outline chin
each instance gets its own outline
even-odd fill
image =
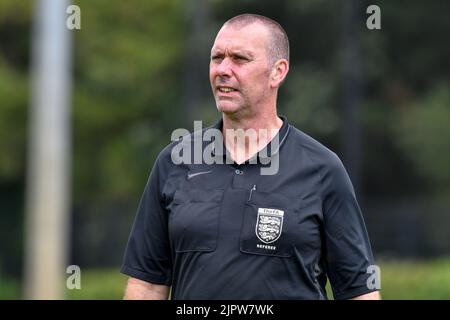
[[[233,103],[221,101],[216,103],[217,109],[221,112],[227,114],[231,114],[235,113],[241,109],[240,106]]]

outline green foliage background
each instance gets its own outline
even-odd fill
[[[227,1],[135,0],[131,1],[80,0],[72,2],[81,7],[82,29],[74,32],[73,59],[72,139],[73,145],[72,168],[72,243],[71,262],[89,268],[118,267],[139,198],[157,153],[170,141],[170,133],[180,126],[192,130],[192,119],[203,119],[205,127],[219,119],[208,84],[208,56],[215,34],[226,19],[239,13],[252,12],[266,15],[280,21],[288,33],[291,44],[291,70],[280,92],[279,113],[286,115],[290,122],[339,153],[344,149],[338,135],[347,124],[342,112],[342,89],[343,81],[341,37],[344,1],[319,0],[245,1]],[[448,43],[450,2],[437,0],[384,1],[377,1],[382,11],[382,30],[372,31],[365,28],[365,9],[371,2],[357,1],[360,14],[359,42],[362,82],[362,95],[359,112],[361,118],[362,160],[360,195],[370,221],[377,219],[379,226],[368,224],[376,255],[403,257],[402,246],[389,251],[391,241],[382,224],[397,213],[388,203],[400,200],[417,209],[427,228],[414,255],[423,257],[447,255],[450,249],[448,226],[450,222],[450,71],[450,47]],[[16,296],[22,271],[23,220],[30,90],[29,86],[33,0],[1,0],[0,5],[0,261],[1,297]],[[445,261],[430,264],[387,264],[385,274],[386,298],[449,298],[448,265]],[[102,279],[100,287],[119,293],[122,281],[114,272],[86,273],[86,279]],[[120,294],[103,295],[102,289],[86,289],[86,297],[113,298]],[[434,289],[422,289],[419,279],[427,276]],[[405,276],[403,270],[417,275],[417,283]],[[386,204],[381,210],[371,210],[371,203]],[[395,291],[408,286],[411,290]]]

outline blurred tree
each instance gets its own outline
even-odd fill
[[[442,196],[450,196],[450,171],[448,166],[450,157],[450,127],[449,123],[450,115],[450,85],[444,83],[429,91],[423,98],[408,105],[404,105],[396,111],[396,124],[393,129],[398,136],[396,142],[407,158],[413,165],[413,170],[421,176],[426,184],[426,188],[430,193]]]
[[[0,1],[0,148],[0,272],[19,277],[22,272],[21,266],[22,256],[23,230],[22,226],[24,205],[23,206],[24,192],[26,141],[27,129],[26,131],[27,111],[29,98],[27,73],[29,65],[30,29],[32,1],[9,1]]]
[[[118,3],[113,5],[108,1],[79,1],[83,19],[82,31],[76,35],[74,118],[75,138],[75,191],[79,200],[86,201],[97,199],[128,199],[130,194],[137,195],[148,177],[142,172],[148,172],[152,160],[156,155],[156,150],[168,142],[167,130],[172,126],[170,121],[176,109],[180,110],[179,99],[181,88],[178,79],[181,74],[180,66],[184,47],[183,36],[183,8],[179,1],[136,1],[132,3]]]
[[[100,261],[105,265],[119,262],[133,214],[154,160],[159,152],[170,140],[170,133],[182,120],[183,109],[181,105],[184,54],[186,50],[185,3],[177,0],[139,1],[112,3],[106,0],[94,1],[77,1],[82,13],[82,30],[76,33],[75,51],[74,140],[74,190],[77,225],[74,234],[74,260],[82,264],[94,264]]]
[[[290,37],[291,51],[290,72],[280,91],[279,112],[287,116],[290,122],[342,155],[343,149],[337,134],[346,124],[342,119],[340,100],[343,93],[340,55],[342,22],[342,2],[329,0],[301,0],[259,1],[213,0],[204,7],[201,2],[189,3],[179,0],[88,1],[77,0],[82,16],[82,30],[75,31],[73,119],[74,141],[73,175],[74,179],[75,258],[78,263],[105,264],[119,264],[137,203],[156,155],[168,143],[172,129],[185,125],[187,103],[192,73],[201,83],[195,91],[193,119],[202,119],[210,124],[220,116],[215,107],[208,81],[208,56],[215,34],[223,22],[234,15],[246,12],[263,14],[280,21]],[[448,43],[450,2],[445,0],[399,2],[383,0],[377,2],[381,9],[382,30],[367,30],[365,8],[373,2],[365,0],[360,3],[360,14],[361,122],[361,187],[363,197],[404,198],[414,199],[419,195],[432,196],[440,192],[449,197],[445,173],[450,165],[445,146],[448,126],[448,91],[450,63],[450,47]],[[21,235],[11,231],[20,230],[26,142],[26,108],[28,100],[28,71],[30,12],[33,1],[1,0],[0,5],[0,161],[0,186],[2,194],[0,205],[0,264],[10,273],[19,265],[21,253],[15,253],[15,248],[20,247]],[[393,206],[376,212],[380,219],[396,213]],[[205,58],[198,57],[193,68],[190,64],[198,52],[205,52]],[[192,51],[190,40],[201,39]]]
[[[192,123],[196,118],[204,96],[205,91],[209,90],[208,65],[210,54],[208,48],[211,44],[211,40],[212,36],[203,30],[210,30],[211,22],[211,8],[210,1],[206,0],[187,0],[185,7],[185,17],[188,30],[186,37],[186,49],[184,55],[184,76],[182,106],[184,110],[179,115],[184,126],[188,125],[192,128]]]

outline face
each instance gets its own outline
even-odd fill
[[[269,93],[270,89],[269,77],[270,71],[267,53],[268,33],[264,27],[256,23],[238,29],[232,26],[225,26],[219,31],[211,51],[210,72],[210,81],[218,110],[226,114],[238,114],[242,115],[247,114],[252,114],[258,110],[258,105],[263,104]]]

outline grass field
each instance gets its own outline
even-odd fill
[[[382,298],[387,300],[392,299],[450,299],[450,258],[425,262],[387,261],[380,263],[381,273]],[[81,290],[67,290],[67,299],[122,299],[127,277],[112,269],[105,270],[82,270],[81,279]],[[16,299],[20,298],[20,284],[16,281],[0,278],[0,299]]]

